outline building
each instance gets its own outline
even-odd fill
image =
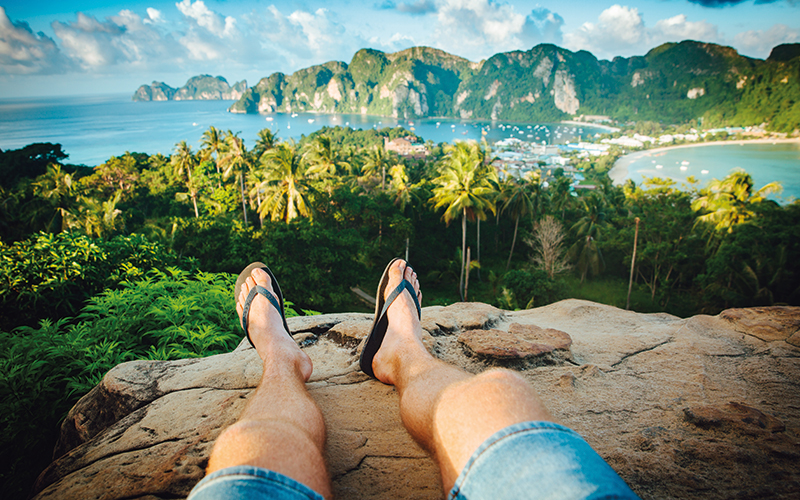
[[[422,144],[413,141],[412,137],[399,138],[389,141],[388,138],[384,137],[384,147],[387,152],[389,151],[396,152],[399,156],[421,157],[425,157],[430,154],[426,146]]]

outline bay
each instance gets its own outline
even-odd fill
[[[59,143],[68,155],[68,163],[96,166],[126,151],[170,155],[177,143],[184,140],[196,150],[200,147],[202,134],[211,126],[224,131],[240,132],[247,146],[252,147],[260,129],[269,128],[281,138],[299,140],[302,135],[308,135],[325,126],[349,126],[356,129],[363,129],[402,126],[435,143],[467,139],[479,140],[483,137],[492,142],[511,137],[530,142],[557,144],[584,139],[604,130],[596,127],[561,124],[530,124],[433,118],[406,120],[366,115],[292,114],[278,113],[267,115],[227,113],[232,101],[186,101],[132,102],[128,93],[112,95],[26,99],[0,99],[0,149],[16,149],[35,142]]]
[[[705,187],[710,180],[723,178],[737,168],[744,169],[752,176],[756,190],[771,182],[780,182],[783,187],[782,193],[769,197],[781,203],[787,203],[800,198],[800,141],[794,140],[785,142],[765,141],[741,141],[682,146],[641,151],[620,158],[609,174],[617,185],[629,178],[639,184],[647,177],[656,177],[672,179],[679,183],[685,183],[690,175],[700,181],[699,187]]]

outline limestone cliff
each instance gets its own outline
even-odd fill
[[[581,433],[642,498],[798,498],[800,485],[800,308],[780,307],[728,310],[719,315],[682,319],[665,314],[639,314],[585,301],[569,300],[539,308],[509,313],[477,302],[423,308],[424,342],[435,356],[474,373],[498,365],[517,370],[534,386],[557,419]],[[242,345],[234,352],[202,359],[128,362],[111,370],[97,387],[77,403],[64,422],[54,461],[38,478],[35,498],[182,499],[202,476],[212,444],[223,428],[236,420],[261,374],[261,361],[253,350]],[[399,421],[397,392],[357,371],[358,347],[371,325],[370,314],[332,314],[288,319],[295,338],[313,360],[315,369],[307,388],[322,410],[329,430],[327,457],[335,495],[340,499],[443,498],[434,463],[411,439]]]
[[[207,75],[200,75],[191,78],[179,89],[172,88],[162,82],[154,82],[150,85],[141,85],[132,98],[135,101],[141,101],[186,100],[239,100],[248,88],[245,80],[230,86],[225,78],[220,76],[214,77]]]

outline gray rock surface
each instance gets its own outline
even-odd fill
[[[580,300],[568,300],[536,309],[508,312],[478,303],[423,308],[424,342],[434,355],[474,373],[496,365],[518,370],[532,383],[557,419],[582,434],[642,498],[798,498],[800,491],[800,375],[800,308],[764,308],[729,310],[715,317],[703,316],[682,319],[665,314],[640,314]],[[260,376],[261,366],[257,353],[243,344],[234,352],[207,358],[166,362],[139,361],[122,364],[111,370],[97,387],[77,403],[63,425],[55,461],[39,476],[36,499],[163,499],[184,497],[202,476],[214,440],[224,428],[236,420]],[[435,465],[405,432],[399,419],[396,390],[366,377],[357,368],[359,344],[371,328],[370,314],[339,314],[288,319],[296,339],[314,361],[315,371],[307,386],[324,413],[329,432],[327,453],[335,496],[340,499],[443,498]],[[526,347],[513,356],[491,346],[494,341]],[[469,341],[486,348],[478,355]]]

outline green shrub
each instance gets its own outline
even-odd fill
[[[77,317],[41,321],[38,327],[20,327],[10,333],[0,330],[0,488],[11,498],[23,498],[36,475],[50,462],[59,422],[74,403],[99,382],[107,371],[119,363],[135,359],[173,359],[204,356],[231,351],[241,341],[242,333],[234,307],[233,291],[235,275],[198,273],[194,275],[171,267],[165,272],[153,270],[137,281],[123,282],[119,290],[108,290],[92,298]],[[287,316],[298,315],[288,303]]]
[[[118,236],[110,240],[96,239],[69,232],[56,234],[40,233],[26,240],[18,241],[8,245],[0,242],[0,329],[9,330],[20,325],[34,325],[44,318],[57,318],[76,314],[88,298],[109,287],[114,287],[123,281],[139,278],[152,269],[162,269],[179,264],[179,259],[167,249],[159,244],[148,241],[143,235]]]
[[[537,307],[552,303],[567,297],[567,287],[561,279],[551,279],[544,270],[513,270],[506,273],[503,278],[503,294],[500,300],[502,305],[512,309]]]

